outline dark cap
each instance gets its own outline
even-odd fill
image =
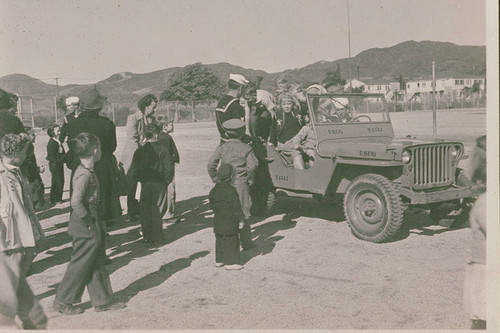
[[[226,132],[231,133],[236,133],[245,128],[245,124],[241,119],[235,118],[237,119],[230,119],[226,121],[222,124],[222,126]]]
[[[95,84],[93,87],[81,93],[79,97],[80,101],[80,108],[84,111],[100,110],[106,102],[107,98],[102,94],[98,90]]]
[[[217,176],[220,181],[225,181],[232,177],[233,173],[233,169],[232,165],[228,164],[221,164],[217,171]]]
[[[0,110],[5,109],[10,109],[17,106],[18,97],[15,95],[0,89]]]

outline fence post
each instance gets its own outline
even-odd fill
[[[174,106],[175,104],[174,122],[177,123],[179,122],[178,111],[178,105],[177,101],[173,102],[175,103]]]
[[[111,103],[112,119],[113,122],[116,126],[115,118],[115,114],[114,103]]]
[[[169,105],[169,101],[166,101],[166,108],[167,120],[169,121],[171,120],[170,116]]]
[[[33,99],[34,98],[30,97],[30,104],[31,114],[31,118],[32,128],[35,128],[34,116]]]
[[[196,122],[197,121],[196,118],[194,110],[194,100],[191,100],[191,116],[192,122]]]

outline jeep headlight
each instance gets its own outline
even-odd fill
[[[411,159],[411,154],[410,152],[405,150],[405,151],[402,152],[402,162],[406,164],[410,163]]]
[[[452,146],[451,149],[450,153],[451,155],[454,159],[458,158],[459,155],[460,157],[461,151],[461,147],[459,146]]]

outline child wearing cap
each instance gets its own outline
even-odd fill
[[[238,235],[239,227],[243,227],[242,221],[244,217],[238,195],[235,189],[231,184],[234,168],[229,164],[222,164],[217,171],[217,183],[210,192],[209,197],[210,206],[214,213],[214,231],[216,239],[215,252],[216,267],[220,267],[225,266],[225,270],[238,270],[244,267],[240,264],[239,241]]]
[[[239,196],[240,202],[245,219],[243,228],[240,233],[242,249],[246,250],[255,247],[251,238],[250,221],[249,223],[251,202],[249,187],[253,184],[255,176],[255,172],[258,165],[258,161],[251,147],[240,140],[245,135],[245,123],[239,119],[230,119],[223,123],[223,128],[225,129],[228,140],[217,148],[213,155],[210,158],[207,165],[207,169],[210,176],[214,183],[218,180],[217,173],[217,167],[220,161],[223,164],[230,164],[234,169],[234,175],[231,181]]]

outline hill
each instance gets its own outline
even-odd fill
[[[397,78],[400,74],[409,79],[427,76],[430,74],[432,60],[436,62],[436,72],[459,73],[484,76],[486,72],[486,46],[462,46],[451,43],[427,41],[418,42],[414,41],[407,41],[388,48],[373,48],[362,52],[351,59],[345,58],[332,61],[319,61],[302,68],[275,73],[268,73],[261,70],[249,69],[227,63],[218,63],[205,65],[225,82],[228,77],[229,73],[240,73],[250,79],[255,79],[258,75],[263,77],[262,88],[274,92],[275,82],[279,77],[305,84],[323,81],[326,72],[336,70],[337,64],[341,67],[342,78],[349,79],[349,66],[352,65],[352,78],[362,77],[381,78]],[[117,73],[102,81],[96,82],[99,87],[108,97],[111,102],[121,102],[136,101],[140,95],[150,92],[159,94],[166,88],[169,76],[181,67],[173,67],[148,73],[138,74],[129,72]],[[23,74],[12,74],[0,78],[0,88],[25,95],[54,94],[56,90],[56,85],[48,84]],[[59,87],[61,95],[77,94],[91,85],[73,85]]]

